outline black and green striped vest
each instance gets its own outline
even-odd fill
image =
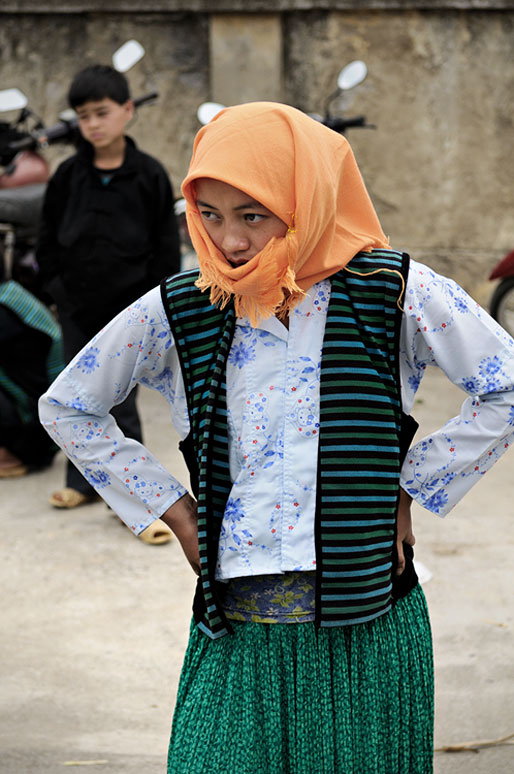
[[[331,296],[328,309],[321,364],[319,450],[315,534],[317,565],[317,623],[321,626],[338,626],[370,621],[391,608],[392,570],[401,456],[400,442],[402,419],[398,367],[398,344],[401,314],[398,304],[408,272],[408,256],[388,249],[355,255],[348,267],[331,277]],[[233,630],[217,600],[215,574],[219,535],[225,507],[231,489],[227,421],[225,367],[235,329],[235,313],[231,304],[220,311],[193,285],[199,273],[193,270],[173,277],[162,283],[162,297],[179,354],[187,395],[191,432],[181,445],[190,471],[193,490],[197,498],[201,571],[194,603],[194,617],[202,630],[214,639]]]

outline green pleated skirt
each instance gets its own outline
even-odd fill
[[[268,624],[233,621],[235,633],[213,641],[193,626],[180,680],[169,749],[168,774],[431,774],[433,751],[433,667],[430,625],[424,596],[419,584],[387,614],[369,623],[344,627],[315,629],[313,622],[297,624]]]

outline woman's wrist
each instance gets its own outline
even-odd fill
[[[196,516],[196,511],[197,507],[196,502],[188,492],[180,498],[162,514],[160,518],[174,531],[174,527],[175,527],[192,516]]]

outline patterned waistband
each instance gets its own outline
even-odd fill
[[[218,591],[225,614],[228,619],[261,623],[297,623],[315,620],[315,572],[288,572],[280,575],[265,575],[234,578],[225,583],[218,583]]]

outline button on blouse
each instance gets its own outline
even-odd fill
[[[230,467],[233,484],[220,535],[217,574],[221,578],[315,569],[314,530],[321,352],[331,281],[316,283],[290,317],[289,330],[273,317],[254,329],[244,319],[238,320],[227,366],[227,396]],[[514,435],[514,341],[457,284],[411,260],[400,333],[400,369],[402,408],[409,414],[421,379],[428,366],[438,366],[467,394],[460,415],[414,445],[404,463],[400,483],[423,507],[444,516],[512,443]],[[139,442],[124,438],[108,412],[139,382],[161,393],[170,406],[173,425],[183,439],[189,432],[187,405],[178,357],[157,287],[119,315],[82,350],[41,399],[40,410],[44,425],[106,501],[137,535],[187,491]]]

